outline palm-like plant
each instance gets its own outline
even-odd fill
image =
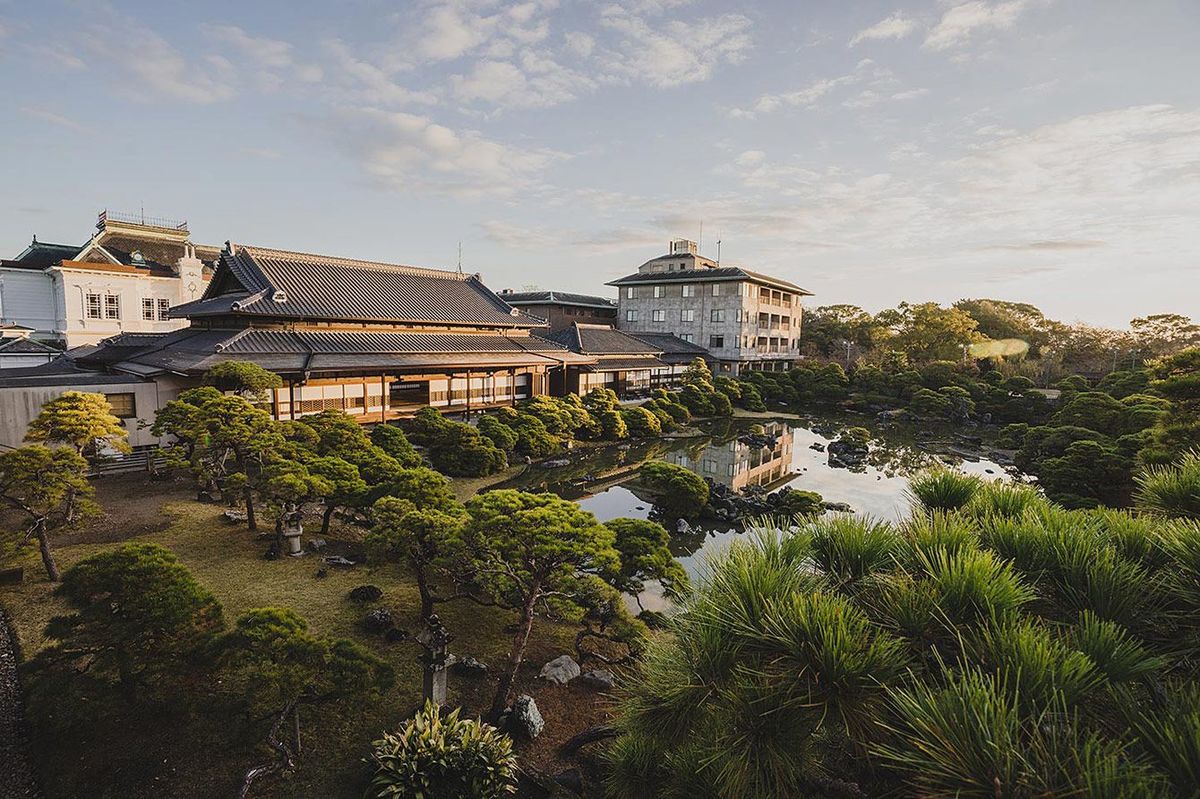
[[[926,511],[948,511],[959,510],[968,504],[979,489],[983,481],[976,477],[945,468],[934,468],[910,478],[907,492],[911,501]]]
[[[890,567],[904,540],[891,525],[865,517],[856,517],[848,515],[837,515],[816,520],[803,527],[803,533],[807,536],[810,556],[816,565],[832,580],[842,585],[851,585],[869,575]]]
[[[1036,504],[1048,502],[1036,488],[1024,484],[996,481],[981,481],[970,500],[963,508],[966,514],[976,518],[989,516],[1011,519],[1019,517],[1030,507]]]
[[[1135,476],[1135,501],[1139,508],[1153,514],[1173,518],[1200,519],[1200,451],[1193,450],[1185,454],[1178,463],[1170,465],[1151,466]]]

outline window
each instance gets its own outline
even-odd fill
[[[665,311],[661,309],[657,309],[652,311],[652,320],[655,322],[665,322]]]
[[[719,349],[724,348],[724,337],[720,335],[714,335],[709,337],[709,349]]]
[[[679,338],[684,341],[689,343],[693,342],[694,338],[693,334],[689,333],[679,333]]]
[[[148,321],[153,321],[155,318],[155,304],[153,298],[142,298],[142,319]]]
[[[720,284],[713,284],[711,287],[711,296],[720,296]]]
[[[104,297],[104,319],[120,319],[120,299],[119,295],[107,294]]]
[[[161,321],[166,321],[169,317],[169,312],[170,304],[168,298],[157,298],[157,318]]]
[[[686,298],[695,296],[695,286],[690,284],[686,284],[682,286],[682,297]]]
[[[690,323],[695,321],[695,309],[687,309],[681,311],[681,321],[686,323]]]
[[[704,459],[702,468],[704,472],[709,473],[715,473],[717,470],[717,465],[716,461],[708,459]]]
[[[625,317],[627,322],[636,322],[638,319],[638,311],[634,309],[626,310],[626,315]]]
[[[100,294],[88,293],[86,296],[85,311],[86,317],[90,319],[102,319],[102,298]]]
[[[136,415],[135,393],[114,393],[105,395],[105,396],[112,408],[112,413],[118,418],[123,419],[134,418]]]
[[[653,298],[662,298],[664,295],[664,287],[660,285],[653,286]]]
[[[626,293],[625,295],[627,299],[635,299],[637,296],[636,287],[630,286],[626,288]]]
[[[710,315],[710,321],[715,322],[725,322],[725,313],[724,309],[712,309]]]

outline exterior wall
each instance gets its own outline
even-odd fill
[[[187,326],[187,320],[162,320],[158,318],[157,299],[165,299],[171,307],[199,298],[205,288],[198,260],[194,268],[184,270],[180,277],[163,277],[83,268],[55,267],[45,271],[17,269],[0,269],[0,319],[34,328],[33,338],[64,341],[67,348],[96,343],[105,338],[123,332],[167,332]],[[90,293],[119,296],[119,318],[90,319],[87,314],[86,297]],[[143,319],[142,299],[155,301],[154,320]]]
[[[65,385],[7,388],[0,388],[0,447],[17,447],[23,444],[28,425],[39,413],[43,404],[70,390],[79,390],[91,393],[116,394],[133,393],[136,417],[122,420],[129,434],[128,442],[135,447],[150,445],[158,442],[147,427],[143,429],[138,420],[152,422],[159,408],[178,394],[179,386],[167,380],[160,383],[133,381],[127,384],[112,384],[75,386]]]
[[[794,361],[798,350],[802,318],[801,297],[747,281],[703,282],[699,280],[691,284],[676,280],[658,285],[621,286],[618,303],[618,326],[637,331],[670,333],[707,348],[717,361],[719,371],[733,372]],[[690,297],[683,296],[684,286],[690,286],[695,293]],[[713,337],[721,337],[722,346],[716,346]],[[701,268],[696,274],[699,279],[704,274]],[[692,316],[689,322],[685,317],[687,311]]]
[[[547,320],[547,326],[552,333],[569,327],[577,322],[592,324],[606,324],[615,325],[617,317],[616,309],[608,309],[580,306],[557,304],[520,305],[516,307],[533,316]]]
[[[42,340],[56,340],[61,338],[60,311],[61,304],[53,276],[49,272],[14,268],[0,268],[0,321],[20,324],[35,329],[30,337]]]

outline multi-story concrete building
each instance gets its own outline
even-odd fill
[[[616,325],[617,305],[615,300],[605,297],[554,291],[513,291],[505,288],[499,292],[499,296],[512,306],[519,308],[525,313],[545,320],[550,331],[555,332],[566,329],[577,323]]]
[[[623,329],[649,333],[669,333],[708,349],[720,373],[736,374],[746,370],[784,370],[791,367],[798,354],[802,315],[801,298],[812,294],[793,283],[742,268],[725,266],[698,253],[696,242],[680,239],[670,241],[669,252],[643,263],[637,272],[606,284],[619,288],[617,324]]]
[[[0,324],[17,324],[31,329],[30,338],[69,347],[94,344],[107,337],[122,333],[165,333],[182,327],[187,322],[169,316],[169,308],[201,297],[219,249],[192,244],[186,223],[104,212],[100,214],[95,233],[84,245],[62,245],[33,240],[16,258],[0,260]]]

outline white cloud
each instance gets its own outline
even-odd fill
[[[435,122],[426,116],[373,109],[342,109],[332,120],[332,132],[338,144],[352,157],[359,161],[370,176],[386,187],[405,191],[422,190],[471,198],[492,195],[506,195],[537,188],[542,185],[542,172],[565,158],[565,154],[547,149],[524,149],[510,146],[486,137],[477,131],[455,130]]]
[[[235,80],[228,63],[219,58],[207,57],[191,61],[157,33],[129,18],[122,18],[90,26],[83,35],[84,46],[91,52],[111,63],[129,80],[118,85],[121,90],[136,96],[156,94],[196,104],[210,104],[231,99],[235,94]]]
[[[82,130],[83,126],[79,122],[75,120],[55,112],[39,107],[21,107],[21,113],[32,118],[55,125],[73,130]]]
[[[433,93],[411,89],[395,80],[396,74],[357,56],[355,50],[338,39],[325,41],[323,48],[329,59],[329,66],[333,73],[331,77],[340,84],[339,91],[364,105],[393,107],[414,104],[431,104],[437,101]]]
[[[719,65],[740,63],[752,48],[749,19],[737,13],[701,18],[691,22],[675,19],[660,21],[636,14],[621,6],[611,5],[602,10],[600,25],[618,35],[619,41],[604,55],[603,64],[609,74],[627,81],[645,83],[658,88],[668,88],[709,79]]]
[[[918,26],[916,21],[906,17],[901,12],[897,12],[873,25],[856,33],[849,42],[849,46],[853,47],[864,41],[875,40],[896,40],[904,38],[915,32]]]
[[[1031,0],[1006,0],[994,3],[983,0],[973,0],[947,8],[938,24],[928,33],[923,47],[934,50],[943,50],[966,46],[977,33],[1009,29],[1031,4]]]
[[[582,74],[563,66],[553,59],[533,50],[527,50],[521,54],[517,62],[490,60],[476,62],[471,72],[465,75],[455,75],[450,78],[451,89],[455,97],[466,102],[480,101],[500,108],[517,108],[548,107],[575,99],[580,91],[594,86],[594,82]]]
[[[842,90],[852,86],[862,86],[861,90],[855,95],[842,100],[842,106],[851,109],[867,108],[887,100],[907,100],[922,96],[928,92],[924,88],[902,89],[899,81],[890,69],[878,65],[870,59],[862,59],[852,73],[832,78],[822,78],[797,91],[761,95],[747,109],[735,108],[729,113],[736,118],[751,119],[785,108],[809,109],[818,106],[821,101]]]

